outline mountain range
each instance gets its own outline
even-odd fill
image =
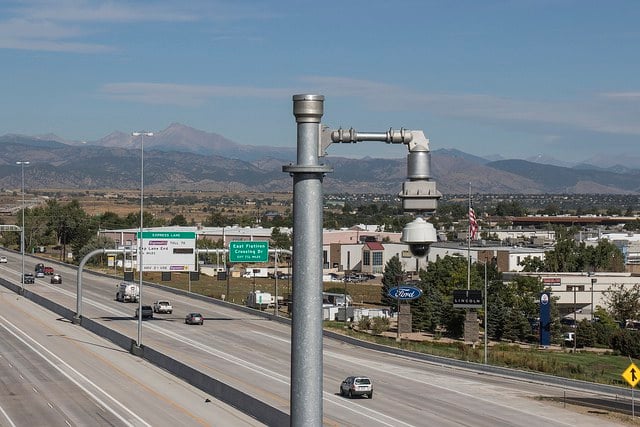
[[[292,178],[282,171],[282,166],[296,161],[296,147],[251,146],[239,144],[218,134],[202,131],[175,122],[164,130],[144,139],[144,189],[155,190],[292,192]],[[25,175],[25,186],[29,188],[56,189],[137,189],[140,183],[140,146],[142,138],[119,132],[114,132],[101,139],[90,142],[66,141],[52,134],[35,136],[8,134],[0,136],[0,189],[13,190],[21,186],[21,171],[15,161],[29,161]],[[586,162],[572,165],[540,155],[528,160],[477,157],[452,148],[432,150],[431,170],[439,191],[445,194],[466,194],[471,182],[474,193],[502,194],[640,194],[640,168],[615,163],[605,169]],[[325,176],[323,188],[326,193],[398,193],[406,176],[406,160],[369,158],[357,159],[329,156],[322,159],[335,170]]]

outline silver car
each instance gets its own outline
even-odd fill
[[[373,396],[373,383],[370,378],[363,376],[350,376],[343,381],[340,386],[340,396],[347,396],[351,398],[355,396],[362,396],[366,395],[370,400]]]

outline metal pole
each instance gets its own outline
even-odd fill
[[[144,134],[141,134],[141,178],[140,201],[140,232],[138,256],[139,278],[139,290],[138,313],[137,345],[139,348],[142,344],[142,309],[143,275],[143,234],[144,220],[143,216],[144,196]]]
[[[484,271],[485,275],[484,280],[484,364],[487,364],[488,360],[488,320],[487,322],[488,314],[488,305],[487,298],[488,300],[487,289],[488,289],[487,284],[487,265],[486,263],[487,261],[485,257],[484,267]]]
[[[21,281],[21,294],[24,294],[24,284],[25,262],[25,201],[24,178],[24,164],[28,165],[30,163],[27,161],[19,161],[15,163],[21,165],[21,182],[22,204],[22,218],[21,241],[21,260],[22,264]]]
[[[141,170],[140,207],[140,226],[137,257],[139,273],[139,290],[138,313],[138,328],[137,345],[139,348],[142,344],[142,312],[143,280],[143,233],[144,221],[143,217],[144,197],[144,136],[153,136],[153,133],[149,132],[135,132],[131,135],[141,137]]]
[[[573,351],[575,354],[577,347],[577,329],[578,331],[577,324],[577,319],[576,298],[576,288],[577,288],[574,284],[573,288],[574,298],[574,334],[573,347]]]
[[[396,342],[401,344],[400,325],[400,313],[401,309],[400,304],[401,303],[400,298],[400,291],[399,293],[400,286],[403,281],[404,277],[403,275],[400,275],[396,276],[396,284],[397,290],[396,294],[397,312],[397,327]]]
[[[319,426],[323,425],[322,412],[323,389],[322,322],[322,208],[323,203],[322,180],[324,174],[333,171],[330,167],[319,164],[320,124],[323,113],[324,96],[320,95],[293,95],[293,111],[297,125],[297,164],[284,166],[282,171],[293,175],[293,214],[294,218],[293,253],[293,307],[291,345],[291,389],[290,393],[291,423],[293,427]]]
[[[274,257],[274,265],[275,283],[274,310],[274,316],[278,317],[278,250],[276,247]]]
[[[591,281],[591,321],[593,324],[594,316],[594,286],[597,280],[598,279],[592,278]]]

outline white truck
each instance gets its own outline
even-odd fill
[[[116,287],[116,300],[120,302],[138,302],[140,293],[139,292],[139,288],[137,284],[130,282],[120,282]]]
[[[270,293],[257,290],[248,294],[246,303],[247,307],[263,310],[272,306],[275,304],[273,296]]]
[[[245,268],[245,273],[244,271],[243,277],[248,278],[254,278],[252,277],[261,278],[265,278],[269,277],[269,269],[267,268]]]
[[[167,300],[158,300],[154,302],[153,307],[153,312],[156,313],[164,313],[171,314],[173,309],[171,303]]]

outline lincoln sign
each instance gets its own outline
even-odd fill
[[[388,296],[395,299],[404,300],[411,300],[419,298],[422,294],[422,290],[418,288],[414,287],[406,286],[396,287],[390,288],[388,292]]]

